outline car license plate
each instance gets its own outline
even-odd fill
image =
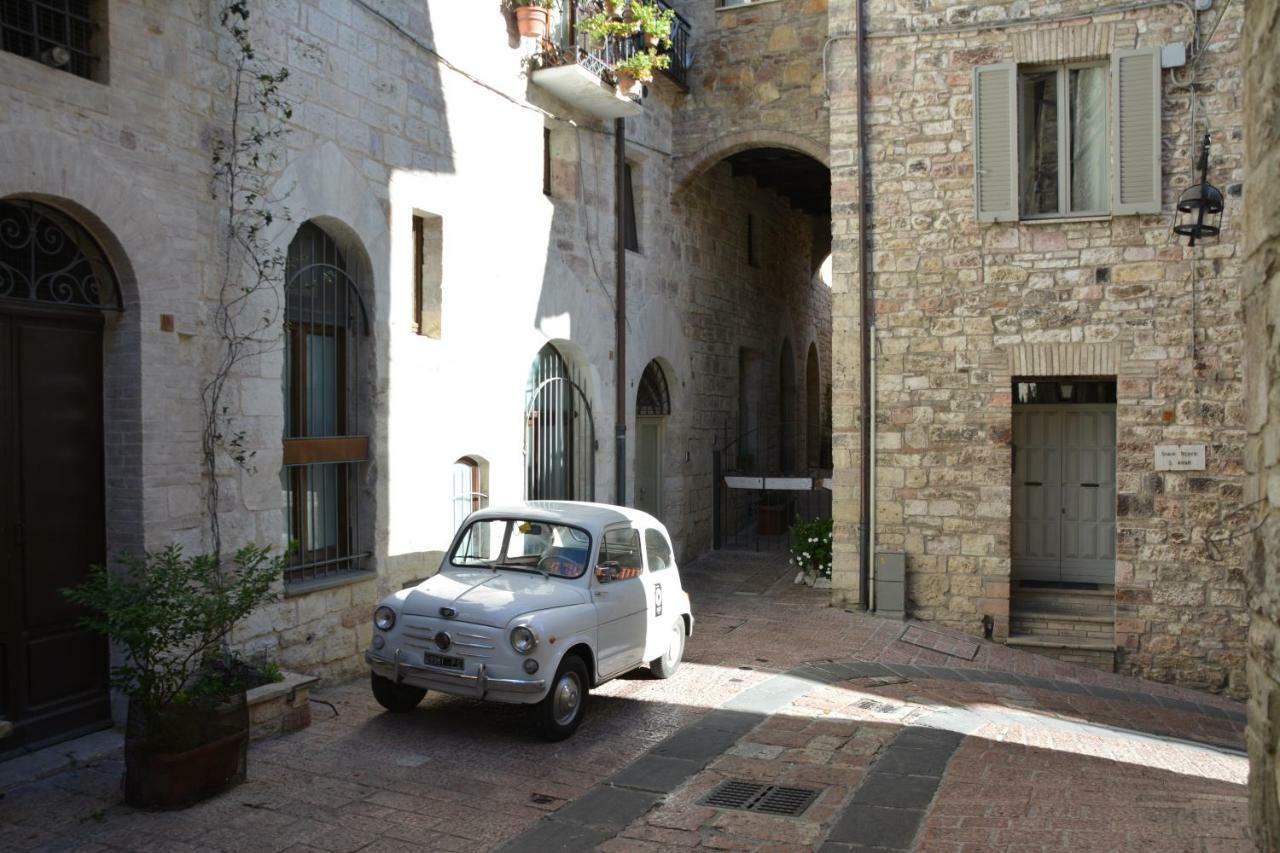
[[[429,653],[425,653],[425,662],[427,665],[451,669],[462,670],[464,666],[463,659],[455,657],[450,657]]]

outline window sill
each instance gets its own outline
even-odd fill
[[[742,10],[758,6],[781,2],[781,0],[751,0],[751,2],[743,3],[732,5],[719,6],[715,8],[716,13]]]
[[[338,587],[376,579],[376,572],[370,571],[358,571],[317,579],[292,583],[286,582],[284,590],[284,599],[295,598],[321,591]]]
[[[1110,221],[1113,217],[1113,213],[1078,216],[1048,217],[1024,218],[1019,220],[1019,224],[1027,225],[1074,224],[1078,223],[1101,222]]]

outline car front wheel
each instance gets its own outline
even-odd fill
[[[582,659],[576,655],[567,655],[558,668],[549,693],[537,706],[538,729],[541,736],[550,741],[559,741],[568,738],[576,731],[584,716],[588,689],[588,671]]]
[[[403,713],[413,710],[424,699],[427,690],[397,683],[371,672],[371,685],[373,694],[377,702],[387,710],[394,713]]]
[[[664,655],[650,662],[651,671],[658,679],[666,679],[675,674],[682,660],[685,638],[683,619],[674,621],[669,633],[669,645]]]

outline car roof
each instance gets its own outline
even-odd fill
[[[610,525],[629,522],[639,527],[664,529],[661,523],[652,516],[638,509],[598,503],[570,501],[530,501],[493,506],[477,511],[471,518],[516,517],[533,521],[556,522],[584,527],[590,532],[597,533]]]

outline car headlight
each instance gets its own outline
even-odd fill
[[[396,619],[395,611],[389,607],[384,605],[376,608],[374,615],[374,624],[379,630],[388,631],[394,626]]]
[[[533,651],[537,644],[537,638],[533,631],[527,626],[517,626],[511,631],[510,640],[512,646],[519,654],[528,654]]]

